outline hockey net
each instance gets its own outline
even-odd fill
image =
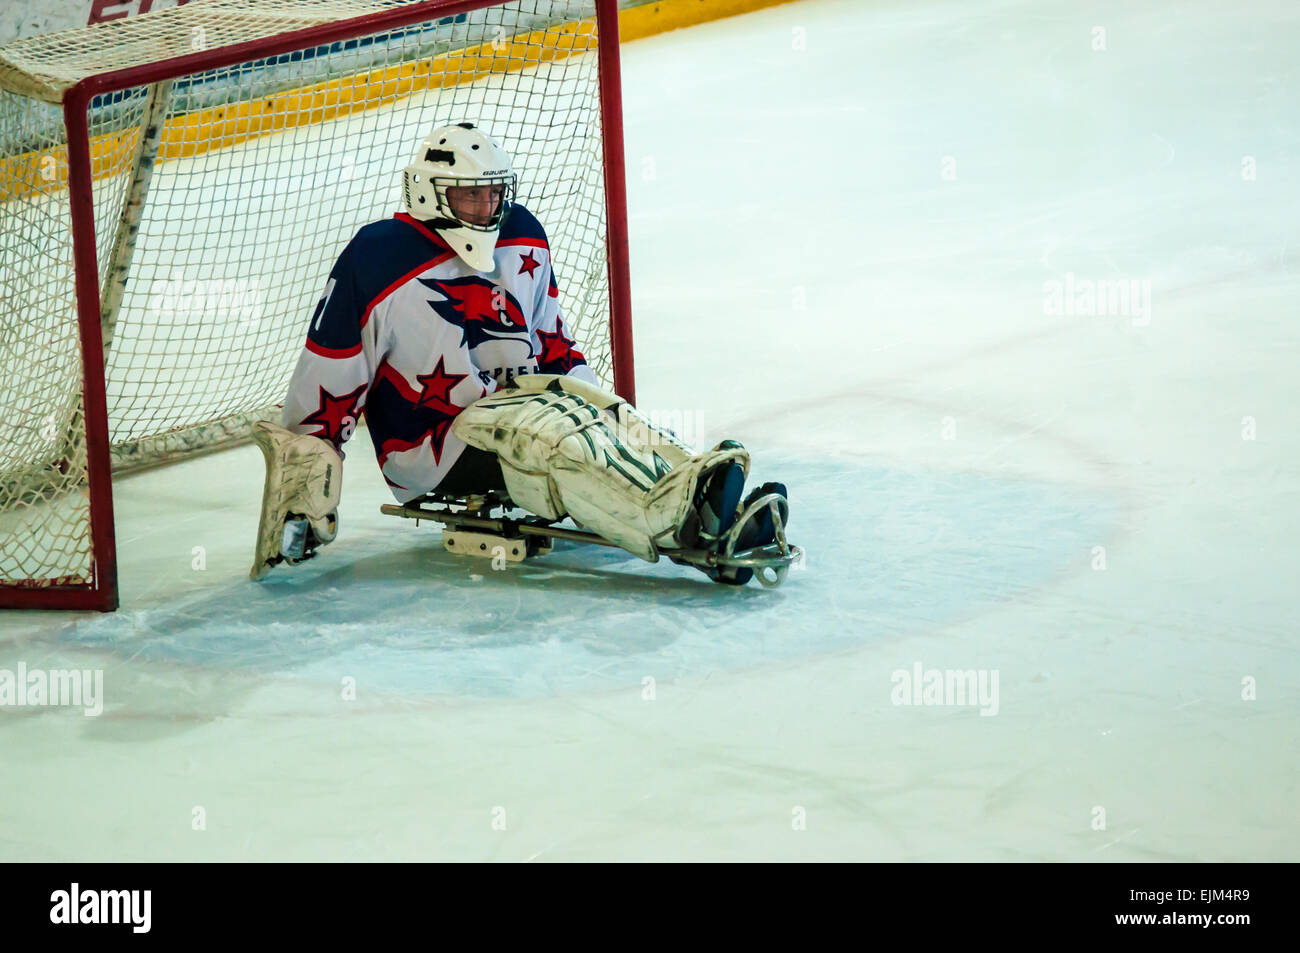
[[[438,124],[469,119],[503,143],[514,158],[521,200],[538,216],[551,240],[566,325],[605,384],[630,389],[630,355],[614,354],[610,273],[619,280],[623,242],[608,237],[606,130],[618,120],[602,114],[602,91],[609,95],[610,52],[599,55],[597,25],[612,33],[613,0],[424,0],[194,0],[183,6],[18,42],[0,50],[0,399],[7,415],[0,436],[0,604],[112,607],[116,602],[115,570],[104,579],[113,540],[94,474],[98,426],[105,427],[114,471],[160,463],[243,439],[252,421],[275,416],[304,339],[306,325],[334,259],[360,226],[400,210],[400,173],[422,135]],[[73,101],[78,84],[95,92],[81,113],[88,133],[89,183],[78,183]],[[81,186],[92,198],[94,233],[74,250],[74,197]],[[92,330],[77,282],[93,260],[99,306]],[[32,591],[114,590],[87,601],[33,598]],[[94,362],[103,364],[106,421],[97,421]],[[621,143],[609,191],[622,191]]]

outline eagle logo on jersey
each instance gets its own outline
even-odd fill
[[[421,284],[440,295],[442,299],[428,302],[432,309],[444,320],[462,330],[461,346],[473,350],[486,341],[499,340],[519,340],[529,344],[529,357],[533,355],[524,311],[515,297],[506,289],[478,276],[460,278],[438,279],[418,278]]]

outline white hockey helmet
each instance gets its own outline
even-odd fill
[[[415,160],[403,170],[403,202],[412,217],[429,223],[462,259],[476,271],[491,272],[495,266],[493,255],[500,230],[514,199],[517,180],[511,169],[511,157],[497,142],[467,122],[437,128],[421,142]],[[447,188],[477,185],[500,186],[500,199],[494,212],[482,223],[468,222],[454,212],[447,195]]]

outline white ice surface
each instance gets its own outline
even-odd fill
[[[726,591],[679,567],[571,547],[502,574],[442,553],[437,532],[379,515],[388,498],[363,430],[349,447],[341,538],[313,563],[259,586],[246,581],[261,485],[260,453],[251,447],[122,480],[116,488],[123,609],[114,615],[9,613],[0,623],[0,666],[103,668],[107,703],[100,718],[46,708],[0,712],[0,859],[848,859],[1295,860],[1300,854],[1300,666],[1295,649],[1300,518],[1297,234],[1300,11],[1288,3],[806,1],[626,45],[624,67],[639,404],[680,417],[700,443],[734,435],[754,451],[754,476],[791,485],[792,535],[811,555],[780,591]],[[998,671],[998,710],[892,704],[892,672],[913,667]],[[1065,277],[1150,281],[1151,317],[1046,315],[1044,282]],[[343,679],[356,679],[356,701],[340,698]]]

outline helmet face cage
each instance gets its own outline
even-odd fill
[[[433,176],[429,180],[434,189],[439,209],[460,227],[483,232],[498,231],[509,212],[515,198],[517,187],[517,176],[512,174],[507,176],[491,176],[476,178],[460,178]],[[474,186],[503,186],[500,204],[486,224],[476,224],[464,221],[455,214],[446,191],[451,187],[472,187]]]

